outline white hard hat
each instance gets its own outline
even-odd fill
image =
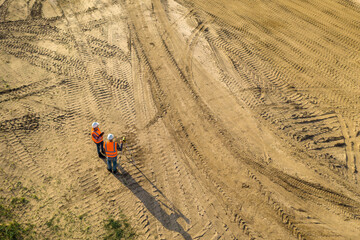
[[[92,127],[95,128],[99,126],[99,123],[95,122],[93,124],[92,122]]]
[[[113,134],[108,134],[107,138],[109,139],[107,140],[113,140],[114,138]]]

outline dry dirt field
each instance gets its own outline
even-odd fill
[[[348,0],[74,0],[0,0],[0,205],[11,208],[18,222],[33,224],[36,239],[103,239],[105,232],[103,220],[125,214],[141,239],[315,239],[360,239],[360,190],[359,186],[360,146],[360,3]],[[91,124],[99,121],[102,132],[114,134],[118,141],[123,136],[127,137],[127,148],[121,155],[121,176],[107,172],[105,161],[97,157],[96,148],[90,137]]]

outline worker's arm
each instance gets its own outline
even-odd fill
[[[117,145],[117,149],[118,151],[122,151],[123,146],[123,142],[121,140],[120,143],[120,147],[118,143]]]
[[[98,136],[94,133],[92,133],[92,136],[97,140],[99,140],[100,136]]]
[[[96,140],[100,140],[102,136],[100,133],[100,136],[98,136],[94,133],[92,133],[92,135]]]

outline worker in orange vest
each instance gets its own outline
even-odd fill
[[[97,147],[97,151],[100,158],[105,158],[104,148],[103,143],[103,136],[104,132],[101,132],[99,128],[99,123],[95,122],[92,125],[92,131],[91,135],[92,139],[96,145]]]
[[[114,142],[114,138],[113,134],[108,134],[108,137],[107,137],[109,141],[105,142],[104,145],[105,152],[107,159],[107,170],[115,174],[117,174],[118,173],[117,168],[117,151],[122,151],[123,143],[122,139],[121,141],[120,139],[120,147],[119,144],[116,142]]]

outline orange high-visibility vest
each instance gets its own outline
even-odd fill
[[[117,155],[117,143],[115,142],[108,142],[104,143],[104,149],[107,157],[116,157]]]
[[[95,131],[93,127],[92,129],[92,134],[91,132],[92,139],[95,143],[99,143],[103,141],[103,137],[101,136],[98,141],[94,136],[99,137],[101,133],[100,129],[99,128]]]

